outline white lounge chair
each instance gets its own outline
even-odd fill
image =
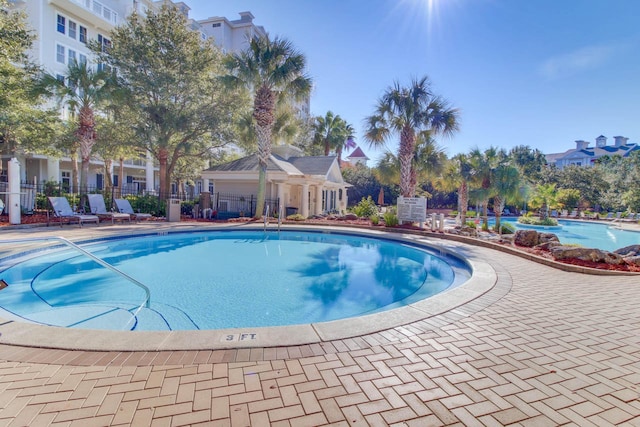
[[[66,197],[48,197],[48,199],[52,209],[53,216],[59,219],[61,227],[66,220],[68,223],[77,222],[81,228],[84,222],[94,222],[97,226],[99,223],[99,217],[95,215],[87,215],[75,213],[71,207]],[[49,225],[50,219],[48,210],[47,213],[47,225]]]
[[[105,202],[103,196],[100,194],[88,194],[88,200],[90,208],[92,214],[96,215],[102,219],[111,219],[112,225],[117,221],[127,221],[131,222],[131,217],[129,214],[116,212],[108,212],[106,208]]]
[[[127,199],[113,199],[117,207],[119,212],[122,213],[127,214],[133,217],[137,221],[141,219],[148,219],[152,218],[152,215],[147,213],[135,213],[130,203]]]

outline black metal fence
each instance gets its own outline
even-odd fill
[[[240,217],[251,217],[255,216],[257,196],[252,194],[214,193],[204,193],[196,194],[192,192],[164,194],[159,192],[143,190],[132,187],[113,187],[109,190],[88,186],[86,194],[103,194],[107,210],[115,210],[114,198],[127,198],[136,212],[149,213],[158,217],[166,217],[166,204],[168,199],[177,199],[181,201],[181,214],[190,216],[217,219],[226,219]],[[64,183],[48,182],[35,183],[21,182],[20,187],[20,201],[22,214],[31,214],[38,211],[45,211],[50,208],[47,197],[67,197],[71,205],[79,212],[90,212],[88,202],[76,192],[72,192],[70,186]],[[279,199],[265,199],[265,213],[268,207],[268,216],[276,216],[279,211]],[[8,193],[8,186],[6,182],[0,182],[0,193]],[[0,198],[7,204],[8,194],[0,194]]]

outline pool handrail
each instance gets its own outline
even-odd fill
[[[146,308],[150,308],[150,291],[148,287],[125,273],[119,270],[110,264],[99,258],[67,239],[59,236],[49,236],[47,237],[40,237],[4,240],[0,240],[0,243],[24,243],[35,242],[50,241],[52,240],[61,242],[70,247],[80,252],[104,267],[123,277],[127,280],[138,286],[144,290],[146,294],[144,305]]]

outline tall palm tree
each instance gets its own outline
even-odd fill
[[[532,207],[540,209],[540,215],[543,220],[547,219],[549,215],[549,208],[552,208],[556,206],[557,202],[558,191],[555,183],[550,183],[546,184],[541,184],[537,185],[529,202]]]
[[[230,86],[246,88],[253,97],[253,116],[257,138],[259,162],[259,179],[255,218],[261,218],[263,213],[266,190],[266,174],[268,161],[271,154],[272,130],[275,120],[274,114],[277,102],[289,99],[300,100],[309,95],[311,88],[311,79],[305,73],[306,60],[304,55],[298,52],[288,40],[276,37],[272,40],[267,36],[251,39],[248,49],[227,57],[225,64],[229,73],[224,79]]]
[[[520,183],[521,181],[519,169],[511,164],[507,163],[503,163],[498,165],[494,171],[492,185],[494,212],[496,220],[495,225],[496,230],[501,234],[501,215],[507,201],[513,201],[517,200],[520,194]]]
[[[354,148],[355,144],[353,138],[354,128],[338,115],[334,115],[333,111],[328,111],[324,117],[318,116],[314,119],[313,128],[314,134],[313,139],[313,143],[317,145],[322,145],[324,149],[324,155],[328,156],[331,150],[335,150],[338,160],[341,160],[341,155],[344,148]]]
[[[458,201],[458,210],[460,214],[460,224],[463,225],[466,223],[466,217],[469,198],[469,182],[472,177],[472,168],[467,155],[460,153],[450,159],[445,165],[442,173],[436,181],[436,186],[445,191],[457,191]]]
[[[413,79],[409,87],[403,87],[397,82],[386,91],[379,100],[374,114],[365,119],[365,139],[372,145],[381,146],[395,134],[400,134],[398,157],[400,165],[400,190],[402,195],[406,197],[414,197],[416,183],[411,181],[415,171],[415,165],[413,161],[415,154],[417,135],[424,130],[433,135],[440,134],[451,135],[458,130],[458,110],[448,107],[448,103],[432,92],[429,80],[426,76],[419,79]]]
[[[77,123],[76,136],[81,158],[80,193],[85,194],[87,190],[89,166],[92,150],[97,140],[95,112],[109,96],[111,88],[110,83],[111,74],[105,71],[95,70],[85,62],[74,61],[68,67],[64,77],[64,81],[59,80],[52,76],[45,76],[45,85],[51,87],[59,99],[67,105],[73,118]]]
[[[477,148],[473,149],[469,155],[469,159],[472,171],[471,189],[470,194],[474,199],[479,201],[482,206],[483,216],[483,229],[488,229],[488,205],[490,200],[493,195],[493,183],[495,170],[506,157],[506,152],[495,147],[491,147],[483,152]]]

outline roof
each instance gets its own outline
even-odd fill
[[[226,163],[213,166],[207,169],[207,171],[230,171],[234,172],[249,171],[258,171],[258,154],[255,154]],[[270,157],[267,167],[267,171],[281,171],[282,169],[280,165],[271,158]]]
[[[319,175],[326,176],[329,172],[336,159],[336,156],[308,156],[290,157],[287,161],[278,155],[271,155],[267,167],[267,171],[278,171],[285,172],[290,175]],[[206,171],[235,172],[258,171],[259,167],[257,153],[249,156],[226,163],[210,167]]]
[[[301,157],[290,157],[288,161],[295,167],[303,173],[307,175],[327,175],[336,159],[336,156],[303,156]]]
[[[353,158],[366,158],[364,159],[370,160],[369,159],[364,153],[361,149],[362,148],[358,147],[348,156],[347,157],[348,159]]]

